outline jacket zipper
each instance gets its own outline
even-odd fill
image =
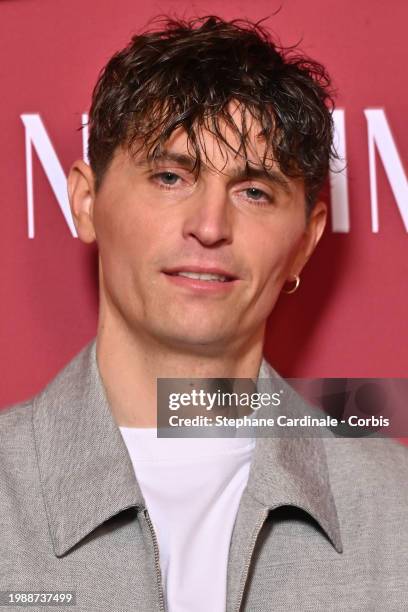
[[[264,523],[269,513],[269,508],[263,512],[261,517],[257,524],[252,536],[249,551],[242,575],[242,585],[240,590],[236,608],[235,607],[235,612],[240,612],[242,601],[247,580],[248,576],[249,569],[251,562],[257,538]]]
[[[144,510],[144,515],[150,531],[151,533],[153,543],[157,583],[159,595],[159,608],[161,612],[165,612],[164,595],[162,582],[160,562],[159,550],[157,538],[155,533],[154,528],[147,510]]]

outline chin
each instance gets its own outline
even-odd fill
[[[225,331],[216,333],[213,326],[209,330],[190,329],[176,329],[176,325],[171,327],[173,328],[166,330],[161,329],[155,337],[164,344],[166,344],[170,347],[177,347],[181,349],[194,351],[196,348],[198,352],[204,348],[208,349],[225,346],[227,339]]]

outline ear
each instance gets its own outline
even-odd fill
[[[299,275],[319,242],[323,233],[327,219],[327,205],[322,201],[318,201],[314,206],[306,223],[306,227],[303,236],[300,250],[298,252],[293,265],[292,266],[292,273]]]
[[[68,177],[68,193],[71,210],[76,229],[79,237],[83,242],[88,243],[94,242],[96,237],[93,222],[93,210],[95,198],[94,181],[93,173],[89,165],[81,160],[77,160],[71,167]]]

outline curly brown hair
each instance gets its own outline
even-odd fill
[[[228,21],[212,15],[188,20],[160,17],[154,21],[154,28],[133,37],[128,45],[111,58],[101,72],[93,92],[89,121],[89,158],[98,190],[117,146],[133,147],[137,140],[153,159],[177,127],[186,130],[188,147],[194,151],[195,162],[194,169],[198,173],[202,162],[199,130],[208,129],[228,148],[245,159],[249,138],[246,122],[247,111],[259,124],[267,145],[262,162],[265,166],[267,150],[286,176],[302,178],[305,186],[306,212],[310,213],[329,171],[330,162],[336,155],[333,145],[333,101],[328,73],[321,64],[297,52],[295,47],[285,48],[277,44],[261,24],[239,19]],[[219,121],[225,121],[238,137],[239,146],[236,150],[226,141]],[[241,110],[240,129],[231,115],[229,103],[236,100]]]

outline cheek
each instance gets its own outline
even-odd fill
[[[95,216],[95,227],[98,245],[101,252],[110,257],[111,256],[122,261],[129,257],[138,253],[144,253],[149,245],[149,237],[152,231],[149,216],[142,213],[141,207],[136,205],[134,201],[127,201],[124,197],[121,201],[116,197],[116,201],[107,199],[96,209]]]
[[[252,260],[253,264],[253,271],[258,270],[258,275],[260,282],[271,287],[276,283],[283,281],[290,272],[292,263],[298,250],[300,242],[300,235],[283,230],[280,232],[272,230],[269,234],[265,233],[258,233],[258,239],[252,248],[253,256]]]

